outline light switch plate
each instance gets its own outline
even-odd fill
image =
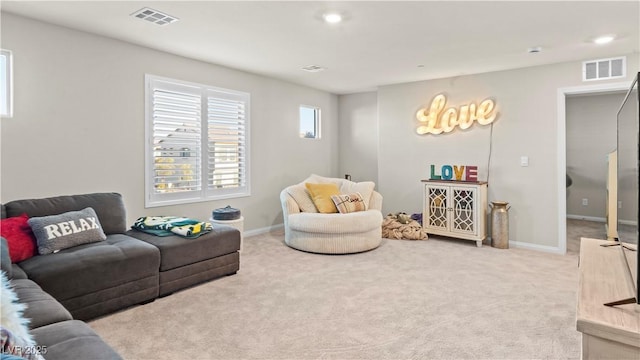
[[[529,160],[528,156],[521,156],[520,161],[520,165],[523,167],[527,167],[529,164]]]

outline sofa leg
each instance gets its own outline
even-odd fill
[[[145,305],[153,302],[157,299],[155,298],[151,299],[150,299],[140,303],[140,305]]]

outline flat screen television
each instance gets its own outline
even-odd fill
[[[639,72],[635,77],[617,113],[617,143],[618,163],[617,200],[622,202],[622,208],[618,209],[617,220],[618,240],[622,243],[631,243],[637,245],[639,236],[638,229],[640,222],[640,193],[639,189],[640,181],[639,165],[640,161],[640,96],[638,90]],[[640,262],[640,251],[635,251],[637,261],[635,269],[630,268],[630,275],[635,287],[635,299],[629,299],[628,303],[635,302],[640,305],[640,274],[638,269]],[[632,274],[636,275],[634,280]]]

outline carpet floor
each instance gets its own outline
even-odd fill
[[[570,253],[579,254],[580,246],[580,239],[583,237],[607,240],[607,234],[605,223],[585,220],[573,219],[567,219],[567,252]],[[637,227],[630,225],[618,225],[618,233],[622,241],[634,244],[638,244],[637,237]]]
[[[126,359],[532,359],[578,359],[580,355],[580,335],[576,330],[575,316],[578,279],[577,254],[563,256],[520,249],[477,248],[473,242],[432,237],[427,241],[384,240],[379,248],[365,253],[346,255],[320,255],[297,251],[284,245],[282,231],[246,238],[238,274],[186,289],[148,304],[134,307],[90,322],[90,326]]]

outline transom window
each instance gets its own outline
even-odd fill
[[[145,80],[146,84],[146,158],[147,162],[146,179],[146,206],[150,207],[245,196],[250,195],[248,161],[249,94],[233,90],[147,75]]]
[[[300,128],[299,135],[301,138],[320,139],[320,108],[316,107],[301,105],[299,110],[300,118]]]
[[[0,52],[0,116],[5,117],[13,117],[12,78],[12,55],[11,51],[1,49]]]

